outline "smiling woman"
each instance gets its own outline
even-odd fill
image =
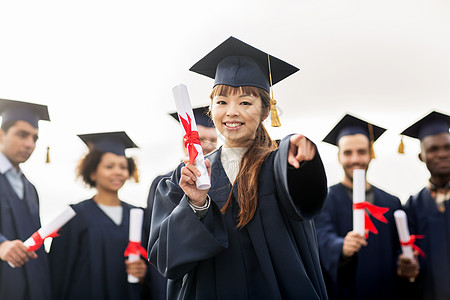
[[[92,199],[86,200],[72,206],[78,215],[60,230],[60,238],[54,240],[51,247],[50,254],[51,274],[53,282],[53,295],[55,299],[142,299],[142,289],[141,284],[132,284],[127,282],[127,274],[133,275],[143,281],[147,268],[146,262],[142,259],[132,262],[124,259],[124,253],[128,243],[130,209],[135,207],[119,200],[118,192],[136,168],[133,160],[125,156],[125,149],[137,147],[125,132],[111,132],[106,133],[78,135],[90,148],[89,152],[82,160],[78,169],[78,174],[87,185],[96,189],[97,193]]]

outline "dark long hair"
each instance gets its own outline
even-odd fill
[[[267,116],[270,109],[270,96],[266,91],[260,88],[248,86],[237,87],[233,87],[225,85],[217,85],[212,91],[210,96],[211,100],[216,96],[225,96],[243,93],[249,95],[261,97],[262,107],[260,119],[260,123],[256,131],[255,139],[244,155],[241,161],[239,171],[225,205],[221,210],[222,213],[225,213],[231,205],[233,196],[232,191],[235,184],[238,188],[238,201],[240,209],[239,216],[239,222],[236,227],[242,228],[251,221],[255,213],[258,201],[258,180],[261,167],[268,156],[277,148],[276,144],[270,137],[262,122],[264,117]]]

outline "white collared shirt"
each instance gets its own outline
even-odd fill
[[[14,167],[6,156],[1,152],[0,153],[0,173],[5,175],[5,176],[19,198],[19,199],[23,200],[24,196],[24,183],[22,177],[23,173],[20,169],[18,170]]]

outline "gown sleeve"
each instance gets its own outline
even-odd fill
[[[314,157],[311,161],[303,161],[298,169],[289,165],[288,161],[289,145],[289,140],[290,136],[286,136],[281,142],[274,160],[274,169],[277,186],[277,191],[280,195],[281,203],[285,210],[292,219],[299,220],[311,219],[317,215],[321,210],[327,194],[327,180],[323,164],[316,147],[316,153]]]
[[[198,262],[211,258],[218,254],[223,249],[228,247],[227,233],[221,212],[212,199],[210,207],[205,217],[200,220],[189,205],[187,197],[179,186],[180,172],[182,165],[180,165],[173,173],[170,178],[163,178],[158,186],[155,196],[151,225],[151,229],[148,250],[150,262],[154,265],[163,276],[170,279],[176,279],[180,278],[190,271],[195,268]]]

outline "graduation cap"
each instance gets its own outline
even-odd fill
[[[336,146],[338,146],[339,141],[343,136],[359,134],[363,134],[369,139],[372,156],[372,158],[375,158],[373,143],[387,130],[383,128],[375,125],[356,117],[349,114],[346,114],[334,127],[322,141]]]
[[[209,106],[203,106],[201,107],[193,108],[193,111],[196,122],[197,125],[201,125],[205,127],[215,128],[213,127],[215,127],[213,122],[209,116]],[[172,112],[174,113],[170,113],[170,114],[173,118],[179,122],[178,113],[176,112]]]
[[[33,127],[38,128],[38,121],[41,120],[50,121],[47,105],[43,105],[26,102],[11,100],[4,99],[0,99],[0,114],[2,117],[2,121],[3,123],[11,121],[19,121],[17,120],[25,121],[32,125]]]
[[[270,93],[273,85],[291,75],[300,69],[287,63],[233,37],[230,37],[210,52],[204,57],[190,68],[189,70],[214,79],[214,86],[219,85],[226,85],[234,87],[247,86],[251,86],[261,88]],[[276,109],[276,101],[273,97],[273,92],[272,90],[271,109],[272,126],[280,126]]]
[[[138,148],[138,147],[123,130],[118,132],[110,132],[96,133],[77,135],[90,149],[92,148],[97,149],[103,152],[110,152],[120,156],[125,156],[125,149],[130,148]]]
[[[427,136],[436,135],[442,133],[449,132],[450,124],[450,116],[436,111],[432,111],[432,112],[422,118],[414,123],[406,129],[401,133],[402,137],[399,147],[399,153],[404,153],[404,148],[402,139],[404,135],[417,139],[421,141]]]

